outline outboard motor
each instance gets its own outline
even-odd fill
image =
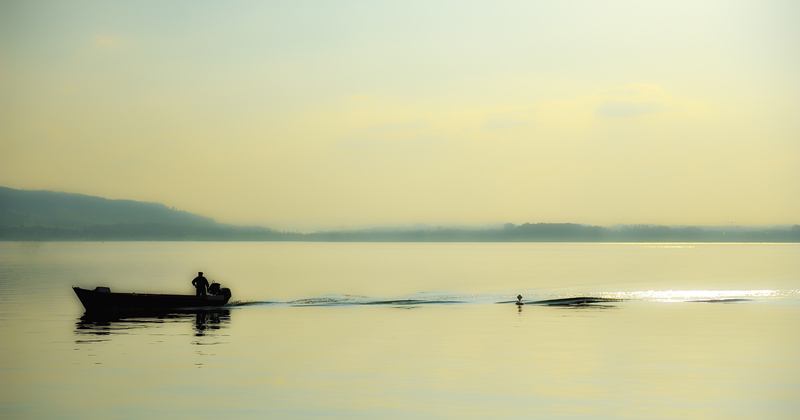
[[[221,284],[213,282],[208,288],[209,295],[210,294],[215,295],[219,295],[220,293],[220,285]]]
[[[209,294],[214,295],[220,295],[225,296],[229,299],[231,296],[231,292],[229,288],[222,288],[220,284],[214,282],[209,286],[208,290]]]

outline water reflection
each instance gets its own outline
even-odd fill
[[[230,321],[230,310],[223,310],[221,311],[197,311],[195,314],[195,323],[194,327],[196,332],[195,336],[200,337],[205,336],[207,331],[212,332],[215,330],[219,330],[222,326]]]
[[[138,330],[159,327],[169,324],[191,323],[193,328],[195,337],[215,336],[217,331],[228,327],[230,320],[230,309],[214,309],[213,310],[149,311],[101,313],[86,312],[76,322],[75,334],[79,337],[86,337],[77,339],[76,343],[109,341],[115,335],[129,334],[134,330]],[[196,341],[192,344],[207,344]]]

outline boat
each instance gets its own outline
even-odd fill
[[[185,295],[111,292],[109,287],[97,287],[91,290],[73,286],[73,290],[87,311],[116,311],[149,310],[182,309],[216,307],[226,305],[232,296],[229,288],[220,288],[218,283],[213,283],[209,289],[209,294],[205,296]]]

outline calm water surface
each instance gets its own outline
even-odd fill
[[[0,417],[9,418],[139,419],[144,418],[506,418],[666,418],[671,419],[798,418],[800,399],[800,246],[793,244],[452,244],[288,243],[0,243]],[[121,318],[87,316],[69,286],[108,286],[117,291],[193,293],[190,281],[198,271],[232,289],[234,303],[225,309]],[[618,301],[582,306],[536,306],[537,301],[576,296],[612,298]],[[528,304],[521,308],[509,303],[520,292]]]

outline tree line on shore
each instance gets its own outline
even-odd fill
[[[311,233],[281,232],[261,227],[244,227],[227,225],[187,226],[152,223],[141,224],[131,223],[109,225],[92,225],[75,229],[35,226],[0,227],[0,240],[13,241],[298,241],[321,242],[760,242],[785,243],[800,242],[800,225],[795,225],[788,229],[720,230],[697,227],[638,226],[624,226],[618,229],[567,223],[553,224],[547,223],[527,224],[501,229],[481,229],[445,228],[402,230],[379,230],[326,231]]]
[[[256,226],[237,226],[219,223],[209,218],[170,208],[162,204],[108,199],[83,195],[45,191],[29,191],[0,187],[0,240],[5,241],[306,241],[329,242],[800,242],[800,225],[768,228],[718,228],[633,225],[611,228],[569,223],[543,223],[515,225],[509,223],[495,229],[480,229],[452,227],[326,231],[311,233],[283,232]]]

